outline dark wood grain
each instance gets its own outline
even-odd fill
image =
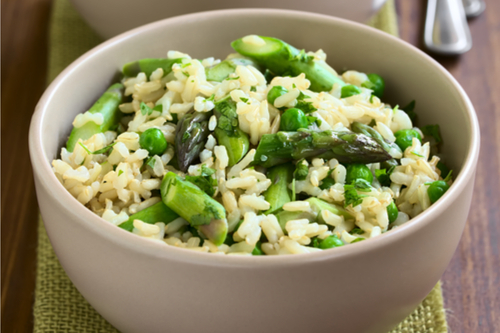
[[[35,106],[45,87],[47,60],[47,31],[50,9],[50,0],[2,0],[2,15],[1,102],[2,113],[1,120],[1,153],[2,167],[1,171],[2,237],[1,248],[2,332],[33,332],[32,310],[35,281],[35,256],[36,250],[38,209],[34,189],[31,167],[28,152],[28,133],[29,123]]]
[[[33,323],[32,314],[35,266],[37,207],[28,153],[27,138],[29,123],[35,105],[45,86],[47,55],[47,35],[51,0],[2,0],[2,69],[1,73],[2,113],[1,170],[2,210],[1,279],[2,295],[2,332],[32,332]],[[468,223],[459,246],[443,278],[443,285],[450,332],[500,332],[500,217],[500,11],[500,0],[489,0],[484,14],[470,22],[474,43],[473,49],[464,55],[453,58],[434,56],[462,85],[470,97],[477,111],[481,127],[482,143],[474,196]],[[401,38],[422,49],[422,34],[426,1],[408,0],[397,0]]]

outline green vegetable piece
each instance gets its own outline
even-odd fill
[[[343,216],[346,220],[353,219],[353,215],[342,207],[338,205],[324,201],[315,197],[311,197],[305,200],[305,201],[309,203],[312,210],[317,216],[317,221],[320,223],[325,224],[324,220],[321,213],[323,210],[327,210],[336,215]]]
[[[355,239],[351,242],[351,244],[359,242],[365,240],[365,238],[359,237]]]
[[[253,251],[252,250],[252,255],[264,255],[264,251],[263,253],[261,246],[261,242],[259,240],[256,244],[256,245]]]
[[[316,217],[313,213],[309,212],[291,211],[282,211],[280,212],[275,214],[282,229],[286,234],[286,224],[288,221],[302,219],[308,219],[310,223],[311,222],[315,221]]]
[[[293,178],[296,180],[301,181],[306,179],[309,171],[308,165],[306,163],[305,159],[301,159],[303,160],[298,161],[296,165],[296,168],[293,174]]]
[[[360,94],[362,92],[360,88],[354,85],[346,85],[341,88],[341,98],[347,98],[356,95]]]
[[[439,161],[436,166],[441,171],[440,175],[442,176],[447,175],[450,173],[450,170],[445,164],[440,161]]]
[[[450,187],[451,186],[447,184],[447,182],[443,180],[438,180],[440,181],[435,181],[430,184],[427,190],[428,195],[431,202],[432,203],[434,203],[439,200]]]
[[[179,168],[181,171],[185,172],[195,159],[197,159],[200,153],[203,149],[207,138],[210,133],[208,126],[208,122],[212,112],[197,112],[191,110],[178,122],[175,134],[175,151]]]
[[[311,246],[315,248],[319,248],[320,246],[320,239],[316,238],[318,237],[314,237],[312,238],[311,239]]]
[[[267,178],[271,180],[271,185],[264,193],[265,200],[270,203],[270,208],[264,214],[271,214],[282,208],[283,205],[291,201],[291,190],[288,189],[288,185],[292,180],[292,175],[294,170],[293,165],[289,164],[282,164],[269,169],[267,174]]]
[[[440,134],[440,128],[438,124],[434,124],[436,125],[428,125],[424,126],[421,128],[422,132],[425,136],[432,136],[434,139],[436,144],[440,144],[442,142],[442,138]]]
[[[393,200],[386,208],[389,220],[389,223],[392,223],[397,219],[399,211]]]
[[[288,91],[286,88],[285,88],[281,86],[273,86],[268,93],[267,97],[267,101],[272,105],[274,106],[274,103],[276,99],[277,98],[289,92]]]
[[[328,189],[335,184],[335,180],[333,178],[329,177],[323,179],[322,183],[319,187],[323,190]]]
[[[163,179],[161,186],[161,195],[163,203],[175,212],[182,217],[217,246],[222,244],[226,237],[228,228],[225,209],[221,204],[209,196],[198,187],[190,182],[184,180],[172,172],[168,172]]]
[[[277,75],[282,76],[297,76],[303,72],[311,83],[310,90],[317,92],[324,91],[330,91],[335,83],[342,85],[346,85],[335,73],[328,64],[323,61],[316,61],[313,57],[306,54],[304,50],[300,51],[294,47],[276,38],[259,36],[264,40],[265,45],[257,45],[249,43],[245,43],[242,38],[231,43],[231,45],[237,52],[254,60]]]
[[[412,122],[414,125],[417,119],[417,115],[414,111],[415,106],[417,101],[413,100],[406,106],[400,109],[402,110],[407,114]]]
[[[363,234],[364,232],[363,230],[358,227],[353,228],[350,232],[350,234]]]
[[[351,130],[356,133],[365,135],[371,138],[377,142],[382,148],[388,152],[392,150],[400,151],[398,144],[388,142],[383,138],[381,134],[371,127],[367,125],[363,124],[359,122],[353,122],[351,125]],[[393,164],[397,165],[397,161],[393,160]]]
[[[122,114],[119,110],[118,106],[121,104],[123,93],[123,85],[118,83],[119,84],[114,84],[108,88],[104,94],[96,101],[88,111],[89,113],[93,114],[100,113],[103,117],[103,124],[98,125],[92,121],[87,122],[82,126],[78,128],[73,128],[66,145],[66,149],[71,152],[72,152],[79,139],[86,140],[98,133],[103,133],[118,125],[120,119]]]
[[[344,202],[345,207],[351,205],[354,207],[362,203],[363,199],[367,195],[359,194],[358,191],[363,192],[369,192],[371,189],[371,185],[365,179],[357,178],[352,184],[348,184],[344,185],[344,190],[345,204]]]
[[[389,187],[391,185],[391,181],[390,176],[394,169],[394,166],[393,166],[389,168],[389,171],[386,170],[388,169],[383,169],[375,170],[375,175],[381,186]]]
[[[301,129],[297,132],[279,132],[275,134],[267,134],[263,135],[257,149],[254,159],[253,164],[269,167],[291,161],[306,158],[318,157],[328,159],[335,158],[342,163],[371,163],[382,162],[392,158],[381,146],[372,139],[367,136],[350,132],[316,131],[305,129]]]
[[[385,82],[382,77],[374,73],[370,73],[372,74],[367,74],[369,80],[362,83],[361,86],[372,90],[374,95],[378,97],[378,98],[382,98],[385,88]]]
[[[215,104],[214,113],[218,119],[216,128],[214,134],[219,145],[223,145],[226,149],[229,161],[227,165],[232,166],[240,161],[247,153],[250,145],[248,135],[239,128],[238,117],[236,110],[236,104],[229,95],[221,100],[217,101]]]
[[[358,179],[363,179],[367,181],[370,185],[373,181],[373,175],[371,171],[366,165],[358,163],[354,164],[351,164],[347,166],[346,175],[346,184],[350,184],[354,182]]]
[[[280,131],[296,131],[301,128],[308,128],[309,122],[306,116],[302,110],[295,108],[290,108],[285,111],[282,115],[280,121]]]
[[[400,130],[395,133],[396,140],[395,142],[400,148],[403,152],[409,147],[413,146],[412,145],[413,138],[417,138],[421,141],[422,139],[420,133],[413,129],[403,129],[405,130]]]
[[[146,223],[153,224],[159,222],[164,222],[166,225],[180,216],[177,214],[162,202],[159,202],[153,205],[130,216],[128,220],[118,225],[121,228],[131,232],[133,229],[133,221],[136,219]]]
[[[265,69],[264,76],[265,80],[266,78],[266,83],[269,84],[276,75],[267,69]]]
[[[221,82],[225,79],[231,74],[235,72],[237,65],[245,66],[252,65],[255,67],[257,67],[255,63],[251,59],[238,58],[234,58],[232,59],[228,59],[221,62],[213,66],[206,68],[205,70],[207,81]]]
[[[329,249],[331,248],[343,246],[345,244],[335,235],[331,235],[321,241],[319,245],[319,248],[324,249]]]
[[[156,128],[150,128],[143,132],[140,136],[139,143],[141,148],[145,149],[149,152],[149,156],[160,155],[167,149],[168,144],[163,133],[160,129]]]
[[[140,72],[144,72],[148,78],[149,78],[152,73],[159,68],[163,68],[163,76],[165,76],[172,71],[172,66],[176,63],[181,63],[183,58],[169,59],[151,58],[147,58],[125,64],[122,69],[123,75],[129,77],[133,77],[137,76]]]

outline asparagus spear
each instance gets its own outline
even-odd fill
[[[325,222],[321,214],[322,210],[327,210],[336,215],[342,216],[346,219],[352,219],[353,217],[351,213],[350,213],[342,207],[332,203],[329,203],[320,199],[313,197],[304,200],[309,203],[311,208],[316,215],[317,213],[317,220],[321,223],[325,223]]]
[[[210,117],[212,113],[210,112],[195,112],[194,109],[186,114],[177,124],[175,135],[175,153],[177,157],[180,170],[186,172],[189,166],[198,157],[204,146],[205,141],[209,134],[208,123]]]
[[[161,194],[163,203],[179,215],[189,222],[190,225],[194,227],[203,234],[216,245],[221,245],[224,241],[226,237],[228,228],[225,209],[222,205],[193,184],[184,180],[172,172],[168,172],[163,179],[161,187]]]
[[[277,75],[284,76],[295,76],[304,73],[311,83],[310,90],[317,92],[324,91],[331,91],[333,84],[337,83],[343,86],[345,83],[338,77],[330,66],[323,61],[316,61],[313,57],[306,54],[304,50],[300,51],[294,47],[276,38],[259,36],[264,40],[265,45],[258,45],[244,42],[242,38],[231,43],[231,45],[237,52],[254,60]]]
[[[114,126],[118,124],[121,113],[118,108],[118,107],[122,100],[123,92],[123,84],[117,83],[109,87],[106,91],[95,103],[88,111],[88,112],[93,114],[98,113],[102,114],[103,118],[103,122],[100,126],[91,121],[78,128],[73,128],[71,133],[68,139],[66,147],[68,151],[72,152],[76,143],[77,143],[79,139],[86,140],[98,133],[102,133],[109,130]]]
[[[351,130],[356,133],[361,134],[363,134],[369,137],[370,137],[378,143],[385,151],[390,152],[391,149],[395,149],[401,152],[401,150],[397,144],[388,142],[383,138],[381,134],[371,127],[367,125],[357,122],[353,122],[351,125]]]
[[[219,144],[225,146],[228,154],[229,161],[228,165],[232,166],[240,161],[246,154],[249,148],[249,142],[248,135],[239,128],[238,123],[238,116],[236,112],[236,104],[229,95],[223,99],[216,102],[215,104],[214,113],[218,119],[216,128],[214,134]]]
[[[171,59],[155,58],[147,58],[136,61],[128,63],[124,65],[122,71],[125,76],[129,77],[133,77],[137,76],[140,72],[144,72],[148,78],[152,73],[154,71],[159,68],[163,68],[163,76],[165,76],[172,71],[172,66],[176,63],[182,63],[182,58]]]
[[[306,129],[301,129],[296,132],[279,132],[275,134],[267,134],[263,135],[257,149],[254,159],[253,164],[269,167],[287,162],[304,158],[320,157],[328,159],[335,158],[342,163],[364,163],[362,164],[382,162],[392,158],[375,140],[365,135],[348,132],[334,132],[330,130],[319,132],[313,131]]]
[[[270,208],[264,214],[269,214],[273,213],[282,208],[284,204],[291,201],[291,192],[288,188],[288,184],[291,183],[294,170],[294,166],[291,164],[282,164],[269,169],[267,176],[272,182],[272,185],[268,188],[264,194],[265,200],[271,204]]]
[[[238,58],[234,58],[232,59],[227,59],[213,66],[206,68],[205,70],[207,81],[212,81],[221,82],[229,76],[230,74],[235,72],[237,66],[240,65],[244,66],[251,65],[256,66],[254,62],[250,59]]]
[[[133,221],[137,219],[150,224],[153,224],[157,222],[163,222],[167,224],[179,217],[175,212],[168,207],[162,202],[159,202],[155,204],[130,216],[129,220],[125,221],[118,226],[128,231],[133,231]]]

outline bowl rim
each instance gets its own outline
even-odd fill
[[[292,266],[344,257],[353,257],[378,248],[387,246],[409,236],[432,222],[432,217],[439,215],[446,210],[457,198],[475,175],[475,170],[479,153],[480,137],[478,120],[473,105],[464,90],[448,71],[432,58],[417,48],[399,38],[362,24],[336,17],[320,14],[291,10],[250,8],[252,9],[229,9],[201,12],[168,18],[135,28],[110,39],[89,50],[73,62],[59,74],[47,88],[37,104],[31,121],[29,133],[29,149],[35,177],[45,189],[50,189],[49,195],[57,199],[65,210],[83,227],[114,244],[151,257],[194,263],[204,265],[254,267],[273,267]],[[447,79],[459,94],[461,103],[465,106],[471,132],[469,147],[461,170],[450,189],[438,202],[408,222],[375,238],[349,246],[337,248],[333,251],[324,251],[288,256],[246,256],[214,255],[210,253],[201,253],[171,246],[137,236],[106,221],[81,204],[62,186],[53,173],[50,163],[45,158],[45,151],[42,144],[43,140],[42,125],[47,109],[47,105],[68,76],[71,76],[74,70],[88,59],[103,52],[122,41],[151,30],[160,29],[164,26],[175,25],[184,21],[211,20],[227,15],[240,16],[268,15],[284,17],[291,20],[304,19],[319,21],[325,24],[334,22],[358,31],[363,34],[370,34],[411,50],[430,63]]]

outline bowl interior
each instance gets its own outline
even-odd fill
[[[143,58],[165,57],[168,50],[179,50],[199,59],[209,57],[223,58],[232,51],[229,42],[249,34],[258,34],[280,38],[299,48],[316,51],[321,48],[328,54],[327,62],[340,72],[349,68],[368,73],[379,73],[386,81],[386,100],[393,104],[405,105],[412,100],[417,100],[418,125],[439,124],[444,141],[441,152],[447,165],[454,170],[454,176],[459,175],[466,164],[470,172],[473,167],[472,156],[477,156],[479,140],[477,122],[470,102],[460,86],[442,67],[424,53],[394,37],[363,25],[344,20],[321,15],[293,11],[249,9],[217,11],[187,15],[153,23],[118,36],[90,51],[72,64],[52,83],[38,104],[31,129],[30,147],[33,163],[37,163],[35,172],[46,187],[53,189],[55,197],[64,197],[73,210],[86,214],[85,209],[60,185],[51,170],[51,161],[57,157],[69,134],[76,114],[86,111],[110,84],[116,81],[121,66],[128,62]]]
[[[282,39],[299,48],[310,50],[322,49],[328,54],[327,62],[339,72],[348,69],[380,74],[386,80],[386,94],[384,99],[394,104],[405,105],[413,99],[417,102],[418,125],[440,123],[443,139],[442,153],[447,164],[454,169],[457,176],[470,147],[471,127],[464,100],[447,75],[422,53],[382,33],[347,21],[296,12],[269,10],[248,10],[243,11],[223,11],[216,15],[191,15],[158,22],[117,37],[92,51],[67,70],[61,80],[57,81],[57,87],[47,99],[41,127],[42,145],[47,163],[57,156],[68,135],[75,115],[88,109],[97,98],[116,77],[121,65],[134,60],[149,57],[165,57],[168,50],[178,50],[199,58],[211,57],[222,58],[233,51],[229,42],[249,34],[273,36]]]

